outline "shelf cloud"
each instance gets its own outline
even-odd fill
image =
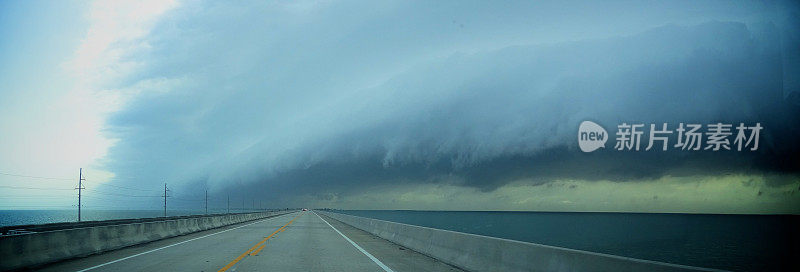
[[[764,186],[776,188],[798,183],[800,108],[787,89],[799,64],[786,61],[786,55],[796,54],[798,14],[796,5],[723,4],[693,7],[691,3],[660,4],[660,8],[611,4],[597,7],[597,13],[581,14],[539,3],[500,5],[430,2],[412,4],[404,2],[256,4],[244,6],[218,6],[214,3],[187,3],[165,12],[145,37],[136,37],[138,46],[123,48],[118,59],[130,65],[97,87],[103,91],[128,93],[123,106],[106,120],[105,134],[117,142],[109,149],[104,166],[119,177],[134,176],[140,185],[174,182],[177,191],[194,194],[210,187],[213,193],[244,198],[263,197],[275,205],[299,205],[303,196],[331,206],[342,201],[365,204],[368,195],[386,208],[403,195],[398,188],[430,188],[489,195],[499,193],[509,197],[509,186],[560,184],[603,186],[669,178],[737,176],[749,179],[756,175]],[[621,123],[661,124],[760,123],[763,127],[758,151],[613,151],[614,138],[594,153],[581,153],[576,140],[578,125],[587,119],[602,126],[612,135]]]

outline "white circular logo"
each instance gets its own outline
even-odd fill
[[[608,134],[604,128],[597,124],[593,122],[589,121],[584,121],[579,125],[578,136],[578,141],[580,149],[584,152],[591,152],[603,147],[603,149],[608,138]]]

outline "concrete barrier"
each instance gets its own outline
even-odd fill
[[[467,271],[634,271],[719,271],[710,269],[671,264],[570,249],[524,242],[450,231],[417,226],[331,212],[315,211],[329,217],[387,240]]]
[[[157,221],[162,221],[166,219],[170,220],[195,218],[211,216],[223,215],[225,214],[211,214],[209,215],[188,215],[164,217],[136,218],[119,219],[95,221],[67,222],[63,222],[43,224],[23,225],[6,226],[0,227],[0,236],[4,235],[25,233],[34,232],[40,232],[88,227],[92,227],[110,225],[141,223]],[[268,210],[271,211],[280,211],[278,210]]]
[[[107,225],[66,229],[6,236],[0,236],[0,270],[10,270],[30,267],[72,258],[90,255],[134,245],[186,234],[264,218],[271,217],[293,212],[282,211],[278,212],[267,212],[215,215],[187,218],[183,217],[138,223]]]

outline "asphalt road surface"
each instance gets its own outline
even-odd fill
[[[43,271],[461,271],[453,267],[330,218],[310,211],[304,211],[226,227],[163,240],[45,266],[36,269]]]

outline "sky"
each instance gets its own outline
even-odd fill
[[[161,209],[166,182],[170,205],[176,209],[203,209],[206,190],[211,211],[263,207],[321,207],[348,209],[485,210],[726,213],[800,213],[800,132],[798,4],[788,1],[551,1],[235,1],[0,1],[0,166],[0,209],[75,209],[79,168],[85,176],[82,207],[89,209]],[[603,150],[581,153],[576,140],[579,123],[588,120],[598,123],[613,135],[619,124],[740,123],[764,125],[758,151],[614,151],[612,138]]]

